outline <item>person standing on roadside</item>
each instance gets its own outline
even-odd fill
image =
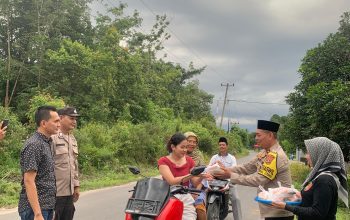
[[[56,108],[51,106],[40,106],[35,113],[35,120],[37,127],[37,131],[28,139],[26,141],[20,155],[20,164],[22,176],[20,197],[19,199],[18,210],[21,220],[52,220],[55,206],[56,196],[56,184],[54,170],[54,163],[51,151],[51,136],[58,132],[60,125],[60,119],[56,111]]]
[[[292,182],[289,164],[289,159],[278,142],[277,137],[277,133],[279,128],[279,124],[271,121],[262,120],[258,120],[255,141],[263,149],[254,159],[247,163],[229,168],[222,167],[223,173],[216,176],[225,179],[230,178],[232,184],[236,184],[257,187],[260,185],[266,189],[279,187],[278,182],[279,182],[285,187],[291,187]],[[267,205],[259,203],[260,215],[266,220],[294,220],[294,214],[286,210],[277,209]]]
[[[55,220],[72,220],[74,216],[75,208],[74,204],[79,198],[80,193],[79,193],[78,164],[78,147],[77,142],[72,133],[77,124],[77,118],[79,115],[76,109],[72,107],[66,107],[57,111],[60,117],[60,131],[56,134],[52,136],[52,151],[55,163],[55,171],[57,191],[56,197],[55,216]]]
[[[299,220],[317,219],[318,220],[336,220],[337,204],[338,198],[342,200],[347,207],[349,207],[348,200],[347,178],[346,167],[343,154],[339,145],[335,142],[325,137],[315,137],[317,138],[309,139],[304,141],[307,151],[307,155],[308,164],[313,168],[302,185],[303,187],[301,191],[302,201],[299,206],[293,206],[289,205],[284,202],[272,202],[272,206],[290,211],[297,215]]]

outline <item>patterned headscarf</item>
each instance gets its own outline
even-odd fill
[[[348,207],[347,177],[344,159],[340,146],[336,143],[325,137],[319,137],[311,139],[304,141],[308,152],[310,156],[313,168],[303,184],[304,187],[321,173],[326,171],[335,174],[338,178],[340,183],[338,189],[338,196],[346,205]]]

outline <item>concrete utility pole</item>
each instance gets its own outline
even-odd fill
[[[226,88],[223,107],[221,118],[220,125],[219,127],[221,128],[222,126],[223,119],[225,107],[226,106],[227,98],[228,87],[231,86],[233,87],[234,86],[233,82],[231,85],[228,83],[225,84],[221,83],[221,86],[226,86]]]

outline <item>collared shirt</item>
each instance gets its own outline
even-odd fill
[[[231,176],[231,182],[235,184],[257,187],[260,185],[264,187],[267,191],[268,188],[275,188],[279,187],[278,182],[279,182],[286,187],[290,187],[292,183],[290,170],[289,167],[289,160],[279,143],[277,143],[268,150],[263,149],[254,159],[249,162],[245,164],[239,165],[231,168],[232,173]],[[263,175],[258,171],[263,167],[263,163],[269,161],[268,152],[272,152],[277,155],[276,159],[276,176],[274,176],[272,180]],[[262,218],[271,217],[281,217],[292,216],[293,214],[285,210],[275,208],[259,203],[260,214]],[[260,192],[258,188],[258,193]]]
[[[55,169],[57,192],[57,196],[68,196],[73,195],[74,191],[74,187],[79,186],[78,171],[78,147],[77,142],[75,138],[71,133],[65,134],[61,132],[57,134],[52,136],[53,141],[52,142],[52,150],[55,163]]]
[[[39,132],[35,132],[25,143],[20,155],[20,163],[22,175],[22,179],[21,183],[22,189],[20,193],[19,203],[18,208],[19,213],[20,213],[30,208],[23,177],[25,172],[32,171],[36,171],[35,185],[36,185],[39,203],[41,209],[54,209],[55,205],[56,195],[56,184],[54,172],[54,162],[52,157],[50,145],[52,140]]]
[[[222,162],[225,167],[229,168],[237,165],[237,163],[236,158],[232,155],[228,153],[227,155],[222,156],[218,154],[214,155],[211,159],[209,163],[209,165],[213,165],[214,164],[218,161]]]

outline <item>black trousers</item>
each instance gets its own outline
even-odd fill
[[[54,220],[72,220],[74,216],[75,208],[73,201],[73,196],[59,196],[61,197],[56,197],[56,201],[55,212]]]
[[[290,216],[286,217],[270,217],[264,219],[266,220],[294,220],[294,216]]]

